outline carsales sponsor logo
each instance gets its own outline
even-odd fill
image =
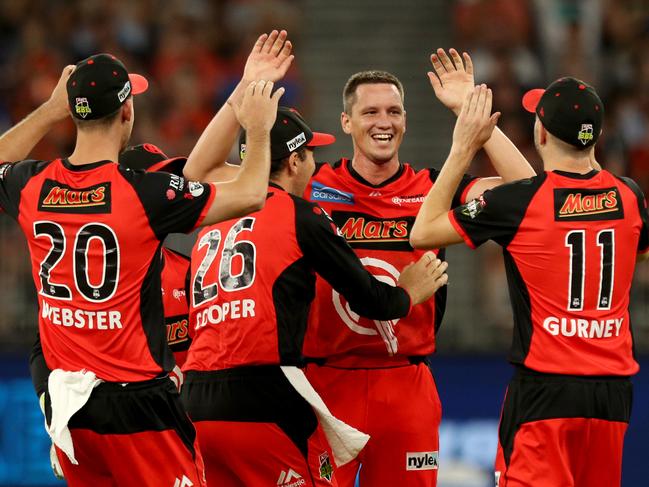
[[[311,194],[311,200],[316,201],[324,201],[332,203],[353,204],[354,202],[354,195],[325,185],[317,182],[313,182]]]

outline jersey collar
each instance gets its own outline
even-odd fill
[[[364,178],[353,168],[352,161],[349,159],[344,159],[343,162],[349,173],[354,179],[364,185],[374,188],[381,188],[386,186],[399,179],[405,170],[405,166],[401,163],[400,163],[397,171],[390,177],[382,182],[378,184],[373,184],[369,182]]]
[[[559,175],[570,178],[575,179],[590,179],[599,173],[600,171],[594,169],[584,174],[570,172],[566,171],[557,170],[553,170],[552,172]]]
[[[85,171],[94,169],[103,165],[113,163],[113,161],[107,160],[103,160],[81,165],[74,165],[69,162],[68,158],[60,159],[61,163],[66,169],[77,172]]]

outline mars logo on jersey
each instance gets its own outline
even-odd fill
[[[315,181],[312,183],[311,200],[314,201],[323,201],[331,203],[354,204],[354,195],[351,193],[344,192],[335,188],[330,187]]]
[[[50,179],[46,179],[41,189],[38,206],[38,211],[62,213],[77,213],[88,214],[111,213],[111,182],[106,182],[84,188],[73,188],[69,186]]]
[[[167,342],[170,346],[188,341],[189,334],[188,321],[187,315],[181,315],[165,318],[167,333]]]
[[[615,187],[598,189],[566,188],[554,189],[555,221],[589,221],[622,219],[624,215],[622,203],[618,189]]]
[[[411,251],[411,247],[408,240],[409,232],[414,223],[415,217],[404,217],[385,219],[362,213],[333,211],[332,218],[352,248],[356,248]]]

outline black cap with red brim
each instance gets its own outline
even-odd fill
[[[330,134],[312,131],[301,116],[298,111],[292,108],[279,106],[278,109],[277,117],[270,134],[271,142],[271,160],[277,160],[282,159],[303,147],[313,148],[332,144],[336,141],[335,136]],[[240,144],[240,153],[242,157],[245,152],[245,132],[242,132],[239,142]]]
[[[528,112],[535,113],[548,132],[565,142],[579,149],[585,149],[595,144],[601,132],[603,122],[604,110],[603,104],[593,87],[576,78],[565,77],[557,80],[545,89],[533,89],[524,94],[522,101],[522,105]]]
[[[111,54],[96,54],[78,63],[69,78],[66,85],[70,110],[75,118],[82,120],[93,120],[102,118],[115,113],[130,96],[142,93],[148,89],[148,82],[146,78],[138,74],[128,73],[124,64]]]
[[[172,173],[183,177],[183,168],[188,158],[183,157],[169,158],[163,151],[153,144],[147,143],[126,148],[119,156],[119,164],[131,169],[142,170],[149,172],[163,171]]]

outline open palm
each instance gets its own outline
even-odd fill
[[[431,61],[434,71],[428,72],[428,76],[436,96],[446,107],[450,109],[456,114],[460,112],[463,103],[467,96],[473,89],[475,85],[474,83],[473,66],[470,56],[465,52],[461,58],[459,54],[455,49],[449,49],[450,58],[443,49],[439,48],[436,52],[431,55]]]
[[[243,79],[248,81],[265,80],[276,82],[284,77],[294,58],[295,57],[291,54],[292,48],[291,40],[287,40],[287,32],[284,30],[280,31],[274,30],[269,34],[263,34],[257,40],[247,60],[244,68]]]

